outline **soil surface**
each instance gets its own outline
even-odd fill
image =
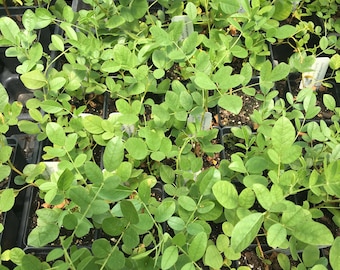
[[[247,125],[251,127],[253,127],[253,125],[252,121],[250,117],[253,112],[261,106],[261,101],[257,100],[255,96],[251,96],[247,95],[241,91],[236,91],[236,95],[240,96],[242,98],[243,104],[242,108],[239,114],[235,114],[229,111],[222,108],[219,108],[219,122],[220,126],[224,127],[225,126],[234,126]]]

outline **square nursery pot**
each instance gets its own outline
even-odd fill
[[[9,97],[9,102],[12,103],[15,101],[19,101],[23,104],[23,108],[21,113],[19,117],[19,120],[27,120],[31,119],[31,118],[25,105],[28,100],[34,97],[34,96],[33,92],[25,87],[20,79],[19,74],[10,72],[10,70],[5,67],[0,74],[0,83],[3,85],[7,92]],[[10,132],[18,133],[18,131],[12,131]]]
[[[1,213],[2,219],[2,224],[4,225],[4,229],[0,236],[1,250],[9,249],[17,245],[17,238],[18,230],[20,225],[22,213],[24,206],[25,199],[26,193],[26,189],[22,189],[15,198],[15,202],[13,208],[7,212]],[[26,164],[26,160],[20,147],[16,139],[12,138],[7,138],[8,145],[14,148],[13,149],[11,160],[12,164],[21,172]],[[1,183],[0,189],[12,188],[17,189],[23,187],[18,185],[13,181],[18,174],[12,170],[7,182],[3,181]]]
[[[26,194],[25,202],[26,200],[25,206],[23,210],[22,221],[21,221],[18,235],[18,245],[27,253],[38,253],[47,255],[49,251],[55,248],[62,247],[59,238],[61,236],[70,236],[73,231],[69,231],[63,228],[60,228],[60,233],[57,239],[42,247],[35,247],[28,244],[28,236],[32,230],[36,227],[37,223],[37,217],[36,210],[40,209],[48,206],[44,206],[44,202],[39,196],[39,191],[35,188],[30,188]],[[99,233],[98,229],[92,228],[90,233],[80,238],[74,238],[72,245],[75,245],[79,247],[84,247],[90,249],[93,241],[97,239]]]
[[[302,257],[302,250],[297,252],[300,259],[294,258],[291,254],[289,249],[273,249],[268,245],[263,243],[261,246],[261,252],[259,249],[257,244],[252,244],[246,249],[241,253],[241,258],[234,262],[236,266],[236,269],[241,266],[245,267],[249,267],[251,269],[267,269],[278,270],[283,269],[278,261],[278,257],[280,253],[285,255],[289,258],[290,270],[294,267],[298,269],[307,269],[303,262],[304,261],[300,261]],[[328,265],[328,261],[324,252],[322,248],[319,248],[319,258],[316,263],[324,265],[326,268]],[[301,262],[301,264],[298,268],[298,266]]]
[[[240,86],[235,88],[235,93],[232,94],[241,97],[243,104],[240,113],[234,113],[224,109],[217,105],[217,115],[216,119],[220,127],[226,127],[247,125],[253,129],[253,123],[250,116],[253,112],[261,107],[262,102],[256,98],[256,95],[261,93],[259,82],[259,77],[253,77],[247,86],[244,87]],[[241,89],[245,89],[249,90],[249,88],[255,89],[255,95],[250,95]]]
[[[326,82],[332,85],[332,87],[326,87],[322,85],[315,89],[316,96],[317,102],[316,100],[316,105],[321,107],[321,111],[312,119],[309,121],[318,121],[323,120],[327,123],[332,123],[331,118],[333,114],[333,112],[327,109],[323,101],[323,95],[328,94],[335,98],[336,104],[338,108],[340,105],[340,84],[335,83],[334,79],[329,81]],[[300,86],[301,80],[302,79],[301,74],[292,74],[289,76],[288,83],[288,91],[295,97],[297,96],[300,90]]]

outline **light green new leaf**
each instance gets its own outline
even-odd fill
[[[204,256],[204,261],[206,265],[211,267],[213,269],[221,269],[221,268],[223,264],[223,260],[222,256],[220,252],[215,245],[209,245]]]
[[[64,49],[64,43],[63,38],[59,35],[54,34],[52,35],[51,36],[51,40],[53,45],[55,49],[59,51],[63,51]]]
[[[86,130],[91,133],[94,134],[100,134],[104,132],[104,130],[102,126],[102,121],[104,120],[100,117],[96,115],[89,115],[83,118],[83,124]]]
[[[233,209],[237,207],[238,205],[238,193],[235,187],[232,183],[225,181],[219,181],[214,184],[212,188],[213,193],[217,200],[224,208],[229,209]]]
[[[281,162],[285,163],[289,163],[295,160],[298,156],[301,150],[301,147],[297,146],[292,147],[295,140],[296,133],[293,125],[288,118],[283,116],[276,121],[272,130],[272,141],[273,147],[281,161]]]
[[[0,112],[3,112],[5,108],[5,107],[8,103],[9,102],[9,98],[6,90],[3,86],[4,85],[0,84]]]
[[[303,262],[306,267],[313,267],[317,262],[319,258],[320,254],[320,250],[318,246],[312,245],[307,245],[303,250],[302,254],[302,258]]]
[[[17,43],[17,38],[20,31],[19,27],[18,26],[14,20],[7,16],[4,16],[0,18],[1,32],[4,38],[12,43],[13,45]]]
[[[199,87],[203,89],[208,90],[216,89],[216,85],[215,84],[208,75],[202,72],[197,72],[194,81],[197,85]]]
[[[41,103],[41,107],[45,112],[50,113],[52,114],[57,113],[63,110],[64,109],[63,105],[57,102],[58,101],[50,100],[46,100]]]
[[[117,137],[113,137],[107,144],[105,148],[103,156],[104,168],[109,171],[113,171],[117,169],[120,165],[122,162],[124,158],[124,145],[121,138]]]
[[[9,189],[4,189],[1,194],[0,199],[0,212],[5,212],[10,210],[14,205],[16,195],[15,194],[13,189],[11,188],[7,188]]]
[[[11,168],[7,165],[4,165],[0,164],[0,182],[5,179],[9,176],[11,172]]]
[[[261,213],[254,213],[245,217],[238,222],[235,226],[232,232],[231,239],[231,246],[235,252],[240,252],[247,248],[255,238],[260,229],[262,224],[264,220],[264,215]]]
[[[203,257],[204,254],[206,250],[208,237],[207,238],[207,234],[204,232],[199,232],[194,238],[190,244],[188,250],[188,254],[190,258],[192,261],[196,261]]]
[[[170,246],[164,250],[161,261],[161,269],[163,269],[165,270],[170,268],[177,262],[178,258],[178,248],[175,246]]]
[[[332,110],[334,110],[336,106],[336,102],[334,97],[332,95],[328,94],[324,94],[323,97],[323,102],[327,109],[334,111]]]
[[[46,128],[46,133],[49,140],[53,143],[59,146],[64,146],[66,138],[65,132],[62,126],[61,127],[58,123],[52,122],[48,122]]]
[[[339,54],[335,54],[331,57],[329,65],[331,69],[336,70],[340,68],[340,56]]]
[[[271,207],[273,203],[271,195],[269,190],[264,186],[260,184],[254,184],[252,187],[260,204],[265,210],[269,210]]]
[[[235,114],[237,114],[241,111],[243,104],[242,99],[241,97],[236,95],[224,94],[223,97],[222,95],[218,101],[218,105],[224,109],[229,111]]]
[[[184,10],[191,20],[195,20],[195,19],[197,15],[197,9],[194,3],[190,2],[189,1],[186,5],[186,6]]]
[[[41,132],[40,128],[38,124],[27,120],[22,120],[18,122],[18,126],[20,131],[25,133],[28,134],[37,134],[41,133]]]
[[[293,36],[297,31],[296,27],[287,24],[277,28],[276,32],[275,37],[279,39],[284,39]]]
[[[241,157],[236,154],[232,154],[231,159],[232,162],[230,163],[229,168],[230,169],[234,171],[240,172],[242,173],[246,173],[247,171],[242,159],[241,158]]]
[[[140,138],[131,137],[126,141],[125,146],[125,147],[130,155],[135,159],[140,160],[144,159],[147,155],[148,153],[148,149],[146,144],[145,141]]]
[[[286,240],[287,234],[287,232],[285,228],[282,224],[278,223],[273,225],[268,229],[267,234],[267,239],[268,245],[274,248],[280,247]]]
[[[292,235],[296,237],[299,240],[307,244],[314,245],[331,245],[334,240],[333,236],[330,230],[324,225],[320,223],[313,221],[307,221],[301,223],[296,226],[292,232]]]
[[[333,243],[330,249],[329,260],[331,265],[333,269],[337,269],[338,266],[339,268],[340,262],[340,237],[337,237]]]
[[[20,76],[20,78],[24,85],[29,89],[36,90],[34,89],[39,89],[47,85],[47,81],[44,74],[39,70],[32,70]]]
[[[288,270],[292,269],[290,267],[291,264],[289,259],[287,255],[282,253],[279,253],[277,257],[280,267],[284,270]]]
[[[273,69],[270,76],[271,81],[278,81],[287,77],[290,71],[290,66],[288,64],[284,63],[281,63],[279,64],[273,68]]]

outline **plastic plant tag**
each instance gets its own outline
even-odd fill
[[[49,179],[51,175],[59,170],[58,166],[60,162],[58,161],[44,161],[43,163],[45,164],[46,168],[43,174],[42,174],[45,179]]]
[[[183,21],[184,23],[184,25],[181,36],[179,40],[181,41],[188,37],[194,30],[193,23],[191,19],[186,15],[181,15],[177,16],[174,16],[171,21],[174,22],[179,22]]]
[[[309,72],[304,72],[302,75],[302,79],[299,88],[301,89],[305,88],[309,88],[316,89],[320,87],[323,79],[324,79],[326,73],[329,65],[330,59],[329,57],[317,57],[314,63],[311,68],[313,70]]]
[[[129,137],[130,136],[135,132],[135,126],[132,124],[122,124],[122,131],[127,133]],[[116,122],[118,119],[122,114],[119,112],[113,112],[109,114],[109,119],[114,119]]]
[[[295,11],[297,8],[300,2],[300,0],[296,0],[292,2],[292,11]]]
[[[201,129],[204,130],[209,130],[211,127],[212,118],[212,114],[209,112],[205,112],[203,118],[204,116],[203,120],[201,115],[195,115],[189,114],[187,121],[188,123],[192,123],[201,124]]]

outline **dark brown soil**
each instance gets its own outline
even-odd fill
[[[327,109],[323,102],[323,95],[325,94],[329,94],[336,98],[330,89],[321,85],[316,91],[316,106],[319,106],[321,109],[319,113],[314,117],[314,120],[322,120],[320,119],[326,120],[331,118],[334,113],[334,112],[331,111]],[[297,78],[289,81],[290,86],[290,90],[294,98],[298,95],[300,89],[299,88],[301,77]]]
[[[261,104],[262,103],[253,96],[249,96],[240,91],[237,91],[236,94],[242,98],[243,102],[243,106],[239,114],[235,114],[230,112],[230,111],[220,108],[219,113],[219,120],[220,126],[224,127],[225,126],[234,126],[247,125],[251,127],[253,126],[252,120],[251,120],[250,116],[254,111],[255,110],[259,108]]]
[[[44,202],[43,200],[39,198],[38,193],[37,193],[34,198],[31,207],[30,215],[28,218],[27,229],[24,241],[27,241],[27,237],[30,232],[36,227],[37,227],[37,222],[38,218],[36,213],[35,211],[40,208],[44,206]],[[74,237],[73,241],[72,243],[79,246],[90,246],[92,242],[96,239],[96,231],[95,229],[91,229],[89,234],[85,235],[84,237],[78,238]],[[64,236],[68,237],[72,235],[73,231],[67,230],[64,227],[60,228],[60,232],[59,236]],[[60,239],[59,238],[54,241],[47,246],[53,247],[62,245],[61,244]]]

